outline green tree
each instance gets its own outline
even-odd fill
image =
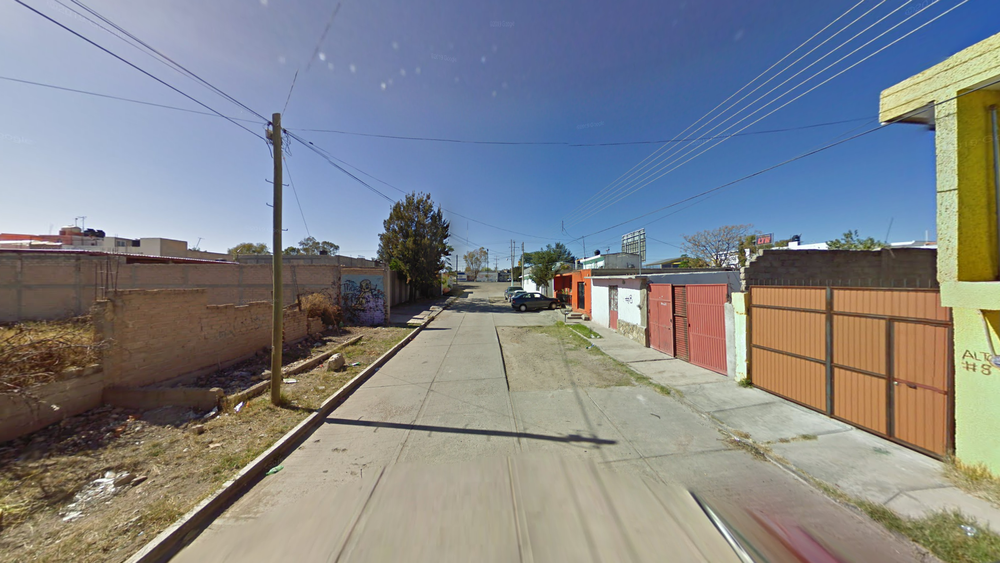
[[[681,261],[677,263],[677,268],[701,268],[708,267],[708,262],[700,258],[695,257],[691,257],[686,254],[681,254]]]
[[[470,281],[476,281],[478,274],[483,269],[486,264],[488,254],[486,249],[482,247],[478,248],[480,249],[468,251],[463,257],[466,266],[465,270]]]
[[[770,243],[761,244],[757,244],[758,236],[762,233],[755,233],[746,236],[740,243],[738,251],[738,265],[741,267],[746,266],[749,262],[759,251],[777,247],[786,247],[792,239],[785,239]]]
[[[530,265],[536,263],[536,261],[543,259],[553,258],[555,262],[559,262],[574,263],[576,259],[568,248],[562,242],[558,242],[554,245],[548,244],[545,248],[535,252],[528,252],[524,253],[524,263]],[[542,256],[542,253],[548,253],[548,256]]]
[[[539,287],[547,287],[548,283],[553,279],[557,271],[557,264],[561,262],[562,252],[548,244],[547,248],[531,253],[532,258],[530,271],[527,276]],[[527,263],[527,256],[525,260]]]
[[[257,243],[245,242],[228,249],[227,253],[231,255],[265,255],[270,254],[268,246],[264,243]]]
[[[827,247],[831,250],[877,250],[889,245],[886,242],[877,240],[872,237],[868,237],[864,239],[860,238],[857,230],[845,232],[841,238],[827,241]]]
[[[383,223],[384,232],[379,235],[379,259],[389,264],[398,263],[398,270],[404,274],[410,286],[410,299],[414,299],[416,290],[431,291],[438,283],[438,274],[445,266],[443,258],[453,251],[447,241],[450,234],[450,226],[439,206],[435,208],[429,194],[413,192],[400,201],[393,204],[389,216]]]
[[[308,236],[300,241],[297,247],[290,246],[283,250],[283,254],[288,255],[319,255],[324,250],[328,255],[335,255],[339,250],[340,246],[328,241],[318,241],[313,236]]]

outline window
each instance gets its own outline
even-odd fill
[[[117,247],[126,247],[128,243],[124,240],[117,240],[116,238],[115,245]]]

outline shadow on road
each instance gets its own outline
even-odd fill
[[[422,425],[333,418],[327,418],[325,422],[332,424],[384,428],[389,428],[446,433],[451,433],[507,437],[570,443],[579,442],[600,445],[612,445],[617,444],[617,440],[610,440],[571,434],[563,436],[554,436],[538,434],[497,430],[461,428]]]

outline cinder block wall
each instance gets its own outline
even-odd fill
[[[789,250],[773,249],[765,250],[740,271],[743,291],[754,285],[779,285],[796,286],[819,285],[875,287],[911,287],[938,288],[936,262],[937,252],[933,249],[902,248],[873,251],[833,250]]]
[[[208,304],[243,303],[271,300],[272,273],[270,264],[125,264],[126,258],[105,256],[15,253],[0,253],[0,322],[56,319],[87,314],[92,304],[105,295],[106,290],[205,288]],[[342,265],[286,264],[283,278],[285,303],[293,303],[299,295],[316,292],[327,293],[335,302],[339,302]],[[377,274],[385,272],[383,267],[356,269]]]
[[[93,308],[96,335],[99,339],[110,340],[112,345],[105,351],[103,362],[106,387],[130,387],[154,384],[182,375],[252,355],[271,344],[271,305],[267,302],[255,302],[244,305],[208,305],[208,289],[171,289],[167,290],[128,290],[116,292],[106,300],[98,301]],[[308,322],[305,311],[299,310],[297,304],[284,311],[284,342],[293,342],[308,335]]]

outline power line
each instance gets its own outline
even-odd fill
[[[308,236],[311,237],[311,235],[297,192],[290,170],[290,166],[288,164],[288,160],[282,155],[282,159],[286,165],[284,171],[288,174],[290,185],[292,188],[295,199]]]
[[[358,136],[402,140],[491,145],[541,145],[575,147],[616,146],[671,143],[680,143],[731,137],[733,135],[719,136],[678,138],[655,140],[593,143],[578,143],[551,141],[491,141],[442,138],[416,137],[363,133],[328,129],[291,129],[295,131],[331,133]],[[747,136],[794,131],[835,125],[871,119],[870,117],[865,117],[829,122],[819,123],[801,126],[783,128],[742,133],[737,136]]]
[[[261,135],[253,131],[211,107],[152,74],[84,36],[23,2],[23,0],[13,0],[22,6],[76,36],[142,73],[201,106],[266,142],[266,139]]]
[[[740,129],[737,133],[755,124],[827,83],[916,32],[964,4],[969,0],[963,0],[959,3],[873,52],[788,101]],[[914,17],[938,1],[933,2],[860,46],[814,74],[774,100],[762,106],[727,128],[726,132],[764,109],[782,97],[813,79]],[[657,176],[648,180],[612,201],[607,202],[603,207],[591,211],[584,219],[611,206],[690,161],[721,144],[726,139],[723,139],[713,145]],[[656,170],[646,175],[659,172],[699,148],[695,147]]]
[[[833,142],[791,158],[753,173],[686,198],[611,226],[574,239],[571,242],[602,233],[656,213],[719,191],[736,184],[768,172],[791,163],[824,151],[877,131],[883,130],[902,121],[903,116],[879,126],[838,141]],[[933,103],[930,107],[931,109],[964,96],[1000,83],[1000,78],[961,93],[950,98]],[[651,223],[666,217],[665,216],[649,222]]]
[[[311,142],[299,136],[289,132],[290,136],[297,141],[306,145],[314,151],[325,153],[324,158],[331,159],[336,161],[402,194],[406,195],[408,192],[374,176],[367,172],[338,158],[331,155],[326,151],[316,146]],[[547,240],[562,240],[555,238],[538,236],[508,229],[494,225],[481,221],[442,207],[442,210],[462,218],[488,227],[534,239]],[[376,190],[382,197],[389,197]],[[371,189],[375,189],[364,183]],[[340,166],[336,168],[343,170]]]
[[[212,113],[162,104],[94,92],[65,87],[4,76],[0,76],[0,80],[36,86],[58,90],[103,98],[179,111],[213,117],[220,117],[219,113]],[[230,116],[221,116],[231,120],[249,123],[263,124],[264,122],[257,120],[239,118]]]
[[[267,122],[270,122],[266,117],[258,113],[238,100],[202,78],[197,74],[188,69],[162,53],[112,21],[84,4],[81,0],[70,0],[75,4],[79,6],[93,15],[140,44],[160,57],[184,73],[188,75],[209,88],[224,98],[241,107],[252,114]],[[23,5],[22,0],[14,0]]]
[[[682,135],[713,113],[720,107],[768,73],[776,66],[814,39],[820,34],[852,11],[865,0],[853,6],[821,29],[754,78],[682,131]],[[637,166],[641,165],[666,147],[660,147],[610,184],[589,198],[570,212],[567,219],[584,209],[622,179],[629,176]],[[782,70],[775,75],[776,77],[792,66],[788,65]],[[725,113],[731,106],[723,110],[720,114]],[[640,172],[648,164],[639,169]],[[702,130],[703,126],[694,131]],[[747,96],[743,97],[737,103]]]

